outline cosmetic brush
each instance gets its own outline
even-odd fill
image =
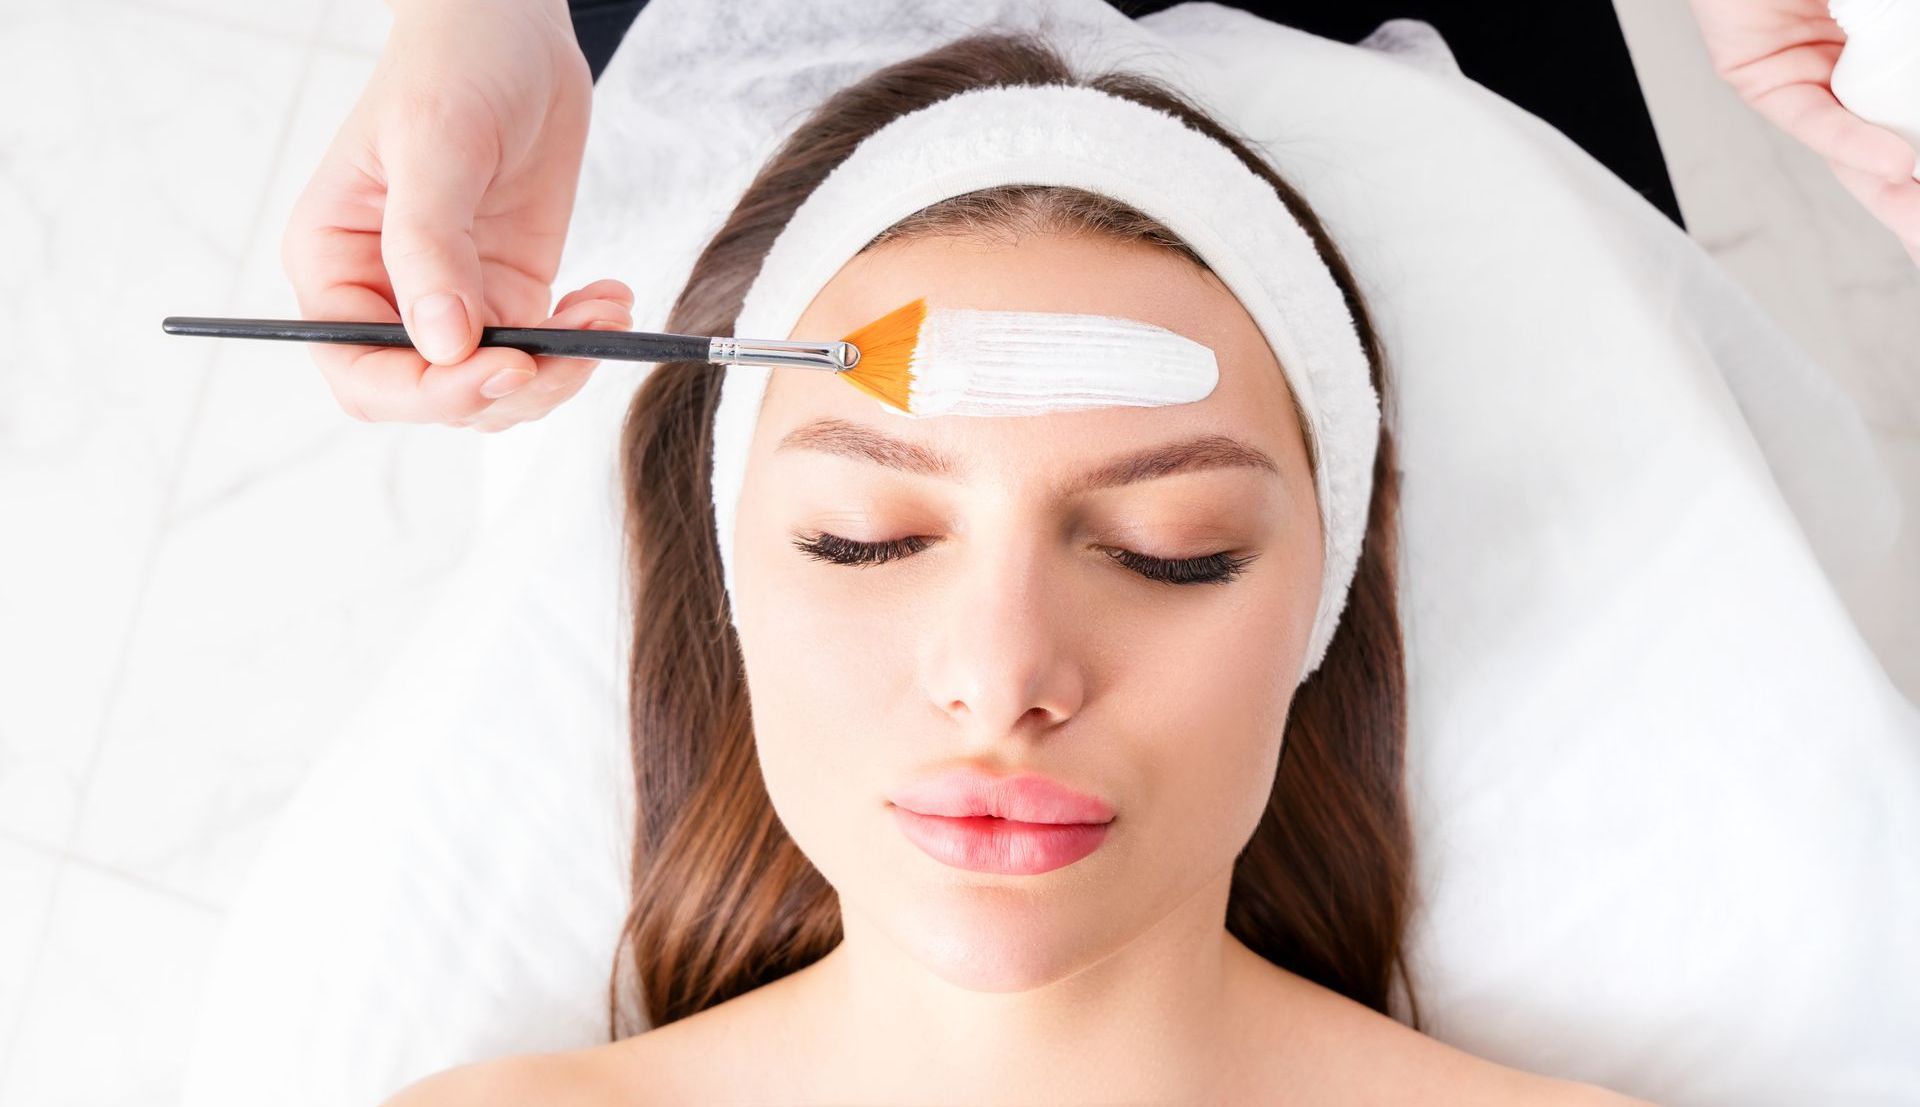
[[[483,327],[478,346],[516,348],[531,354],[610,360],[661,362],[683,361],[817,369],[835,373],[855,387],[904,412],[910,412],[913,354],[927,310],[924,297],[902,306],[837,341],[815,342],[588,329],[523,327]],[[403,324],[389,323],[172,316],[163,320],[163,331],[179,335],[331,343],[366,346],[413,348]]]

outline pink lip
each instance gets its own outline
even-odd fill
[[[1034,773],[1001,778],[977,769],[954,771],[894,790],[888,796],[897,824],[911,841],[930,856],[946,864],[971,871],[1032,876],[1068,865],[1095,851],[1105,839],[1114,812],[1106,802]]]

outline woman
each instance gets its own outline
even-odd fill
[[[1202,402],[1010,419],[875,419],[872,401],[827,374],[774,374],[737,515],[738,651],[730,639],[707,481],[720,370],[698,363],[659,366],[631,403],[622,443],[635,599],[632,748],[638,803],[631,904],[610,997],[609,1045],[467,1065],[413,1084],[391,1104],[561,1102],[1633,1102],[1610,1092],[1501,1067],[1424,1036],[1401,949],[1411,896],[1411,843],[1402,784],[1405,692],[1395,594],[1396,471],[1393,438],[1382,422],[1365,543],[1341,627],[1315,676],[1295,689],[1320,583],[1320,521],[1306,443],[1275,355],[1237,299],[1168,230],[1114,200],[1073,189],[1009,185],[944,200],[897,224],[836,274],[803,315],[794,334],[844,334],[915,295],[953,306],[1108,314],[1165,326],[1216,350],[1221,383]],[[1169,90],[1127,73],[1079,77],[1044,42],[980,34],[883,69],[832,97],[774,154],[695,265],[668,329],[728,334],[767,247],[818,182],[865,137],[896,117],[970,88],[1076,82],[1164,109],[1219,140],[1270,183],[1320,246],[1357,321],[1376,391],[1387,396],[1384,358],[1351,275],[1303,200],[1247,147]],[[1096,828],[1065,855],[954,856],[914,811],[916,788],[951,773],[1069,793]],[[1075,496],[1059,491],[1072,475],[1197,437],[1212,461]],[[1405,988],[1410,1028],[1388,1014],[1394,987]],[[652,1029],[623,1039],[631,999]]]

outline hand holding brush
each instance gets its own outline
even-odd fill
[[[699,362],[818,369],[838,374],[851,385],[904,411],[908,410],[911,375],[910,363],[927,310],[925,300],[915,300],[839,339],[818,341],[761,339],[630,331],[602,325],[579,327],[484,327],[479,338],[479,347],[517,350],[590,366],[595,361]],[[367,357],[379,357],[382,350],[415,349],[405,327],[399,323],[171,316],[162,321],[165,332],[178,335],[308,342],[374,347]]]
[[[313,359],[337,403],[351,417],[368,422],[439,423],[491,433],[540,418],[577,393],[589,379],[596,363],[594,357],[536,353],[503,346],[478,346],[452,362],[437,361],[410,343],[385,339],[350,341],[340,337],[312,342]],[[633,293],[619,280],[599,280],[567,295],[538,327],[619,333],[631,328]],[[331,317],[402,327],[389,305],[370,292],[360,315],[344,309]],[[223,320],[230,323],[269,324],[280,334],[235,333],[237,337],[271,337],[299,340],[285,329],[307,325],[311,321],[287,320]],[[175,333],[220,333],[199,329]]]

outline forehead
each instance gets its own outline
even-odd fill
[[[1183,434],[1221,433],[1248,440],[1304,478],[1307,456],[1284,378],[1266,340],[1244,308],[1218,278],[1171,251],[1149,245],[1080,235],[1048,234],[991,242],[953,236],[888,242],[851,259],[818,293],[787,338],[838,339],[918,296],[934,307],[1085,313],[1129,319],[1165,328],[1213,349],[1219,369],[1219,384],[1200,401],[1159,407],[1113,407],[1035,416],[907,418],[885,410],[879,403],[828,373],[780,369],[771,375],[757,437],[772,441],[808,420],[830,415],[867,424],[899,437],[940,445],[962,457],[975,452],[1024,463],[1106,453]]]

